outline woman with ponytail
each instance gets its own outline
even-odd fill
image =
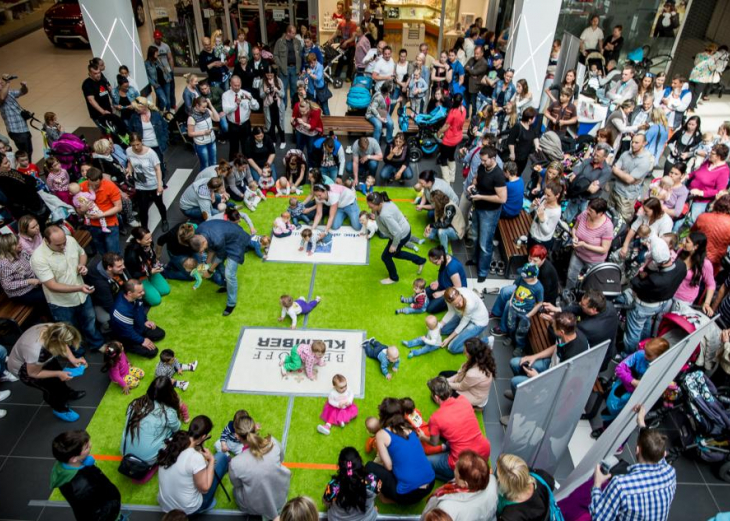
[[[158,455],[159,473],[159,484],[158,501],[163,511],[182,510],[186,515],[199,514],[215,508],[215,492],[227,470],[228,459],[224,453],[213,454],[202,445],[209,439],[213,425],[211,419],[202,415],[193,418],[187,431],[177,431],[167,441],[165,447],[160,450]]]
[[[367,195],[367,203],[370,209],[375,215],[379,231],[389,240],[381,256],[382,260],[387,268],[389,277],[381,280],[381,284],[392,284],[399,281],[398,273],[393,259],[396,258],[410,261],[418,266],[417,274],[420,275],[426,262],[424,258],[403,250],[404,246],[411,240],[411,226],[401,211],[389,198],[387,192],[373,192]]]
[[[236,437],[247,448],[231,460],[229,470],[229,477],[234,488],[234,495],[237,506],[244,514],[271,519],[277,518],[286,502],[291,478],[291,471],[282,465],[284,456],[279,442],[270,435],[263,437],[258,434],[259,428],[254,420],[249,415],[235,419],[234,428]]]
[[[339,454],[337,474],[333,476],[327,486],[322,500],[328,509],[328,521],[376,521],[378,513],[375,507],[375,498],[380,490],[380,481],[372,474],[366,471],[359,453],[354,447],[344,447]]]

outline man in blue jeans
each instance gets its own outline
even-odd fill
[[[360,137],[356,145],[352,147],[352,161],[346,164],[347,172],[353,176],[353,183],[356,187],[361,176],[363,180],[369,175],[376,177],[379,162],[383,160],[383,153],[378,141],[371,137]],[[366,170],[360,177],[361,170]]]
[[[477,179],[476,192],[472,197],[474,209],[472,224],[474,235],[479,239],[473,258],[467,261],[467,265],[478,266],[478,282],[484,282],[489,272],[493,251],[493,240],[503,205],[507,199],[506,179],[502,170],[497,164],[497,150],[490,146],[485,146],[480,150],[481,165],[477,173]]]
[[[223,316],[229,316],[236,307],[238,286],[237,275],[238,266],[244,262],[244,255],[251,238],[238,224],[222,220],[208,220],[198,226],[197,233],[190,241],[191,248],[199,253],[207,252],[207,262],[211,265],[204,277],[209,278],[217,271],[225,281],[218,293],[227,292],[226,306],[223,312]]]
[[[31,256],[31,267],[42,284],[44,293],[52,315],[55,321],[70,323],[82,333],[86,346],[93,350],[99,349],[105,342],[97,329],[95,312],[89,295],[94,292],[95,288],[84,283],[82,276],[88,274],[86,253],[74,238],[66,235],[60,227],[52,224],[43,231],[44,240]],[[83,355],[83,347],[74,353],[76,357]]]
[[[292,106],[293,106],[297,96],[297,88],[298,74],[302,69],[302,44],[299,39],[295,38],[296,34],[296,29],[293,25],[289,25],[284,35],[276,41],[273,49],[273,53],[279,76],[283,83],[285,91],[284,96],[284,105],[287,106],[286,91],[288,89]]]
[[[556,314],[554,318],[553,329],[556,336],[556,344],[536,354],[520,357],[515,357],[510,360],[510,366],[515,376],[511,379],[511,389],[504,392],[504,396],[513,401],[518,385],[530,378],[534,377],[550,368],[553,355],[557,355],[557,361],[562,362],[578,355],[589,349],[589,345],[587,339],[577,327],[577,323],[575,315],[569,312],[561,312]],[[509,422],[509,414],[501,417],[500,422],[506,426]]]

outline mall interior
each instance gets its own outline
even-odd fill
[[[28,119],[33,161],[43,173],[43,165],[53,154],[42,128],[44,114],[53,111],[66,132],[80,136],[90,146],[106,134],[91,117],[80,85],[89,76],[89,60],[103,58],[111,88],[117,87],[117,71],[122,64],[129,69],[129,79],[151,100],[156,99],[144,66],[148,49],[161,39],[169,48],[174,77],[170,121],[170,145],[163,161],[166,165],[164,205],[168,207],[167,219],[154,209],[150,211],[148,227],[155,239],[188,216],[178,207],[187,187],[198,181],[197,174],[204,169],[189,137],[184,101],[187,73],[203,77],[198,58],[204,48],[203,38],[219,35],[224,45],[233,45],[242,33],[249,45],[272,53],[275,43],[286,38],[287,28],[293,25],[297,34],[306,34],[322,50],[338,40],[338,25],[346,11],[359,26],[372,27],[378,38],[392,48],[394,59],[403,48],[412,62],[427,43],[429,56],[437,62],[441,53],[461,46],[473,27],[488,29],[488,37],[493,37],[492,52],[504,59],[504,69],[514,72],[514,80],[525,79],[533,94],[531,105],[541,114],[550,112],[549,87],[560,83],[570,69],[578,72],[581,95],[574,100],[578,111],[574,134],[594,136],[618,106],[603,106],[589,82],[591,62],[605,73],[609,60],[600,53],[590,61],[584,54],[581,39],[595,16],[606,40],[619,25],[623,42],[613,59],[620,70],[629,64],[636,69],[636,79],[665,74],[667,88],[675,74],[690,80],[699,54],[724,46],[726,67],[730,42],[730,0],[291,0],[284,2],[257,0],[0,0],[0,74],[11,90],[27,84],[27,91],[19,99],[20,106],[33,114]],[[188,519],[165,516],[148,484],[132,485],[130,479],[116,474],[120,454],[117,433],[107,435],[99,412],[110,403],[122,403],[117,386],[101,369],[105,360],[100,353],[88,353],[89,368],[83,388],[86,395],[73,405],[80,418],[71,424],[56,419],[38,389],[23,381],[9,381],[0,375],[0,431],[0,521],[36,521],[78,519]],[[672,441],[671,465],[676,473],[675,491],[666,508],[645,517],[633,517],[625,512],[614,516],[592,516],[587,507],[578,514],[564,509],[565,520],[614,519],[691,520],[730,519],[730,418],[716,439],[720,440],[720,460],[710,463],[698,455],[697,443],[686,443],[686,428],[674,417],[680,414],[669,414],[653,427]],[[550,438],[533,425],[507,423],[515,394],[510,392],[510,359],[504,339],[498,337],[494,346],[497,372],[484,407],[475,408],[481,428],[491,444],[491,473],[503,448],[516,446],[515,438],[534,448],[542,436],[557,448],[552,474],[557,484],[554,493],[561,502],[560,484],[573,482],[578,471],[599,449],[595,424],[577,413],[566,439]],[[48,483],[56,462],[51,450],[53,440],[69,429],[84,429],[90,426],[94,444],[90,450],[100,468],[122,492],[121,503],[110,517],[80,517]],[[365,132],[347,118],[363,118],[364,110],[354,110],[349,94],[353,85],[351,78],[335,79],[334,66],[327,70],[327,54],[323,51],[329,111],[324,120],[323,136],[329,134],[328,124],[335,128],[349,158],[360,136],[374,136],[369,126]],[[699,116],[702,128],[716,142],[723,125],[730,132],[730,79],[722,68],[693,110],[684,117]],[[468,287],[479,291],[490,314],[499,291],[481,293],[491,280],[509,278],[510,248],[493,248],[502,266],[499,276],[493,269],[485,278],[472,263],[472,243],[481,239],[464,236],[451,244],[454,257],[464,262]],[[615,452],[629,467],[643,464],[636,452],[639,435],[633,415],[621,431],[615,430],[615,448],[600,447],[610,457]],[[32,319],[19,319],[10,299],[0,291],[0,348],[33,325]],[[330,519],[418,520],[426,502],[404,510],[377,500],[378,514],[337,518],[330,510]],[[236,507],[236,500],[217,492],[218,508],[190,517],[203,520],[263,518],[268,516],[241,513]],[[292,117],[292,103],[286,103],[282,119],[286,138],[275,151],[277,163],[282,163],[285,153],[300,144]],[[416,179],[409,179],[405,186],[412,186],[421,172],[432,170],[443,176],[448,166],[420,141],[424,153],[411,166]],[[303,452],[303,442],[294,443],[290,426],[298,414],[293,397],[278,404],[287,416],[274,436]],[[287,498],[307,494],[310,488],[299,461],[289,467],[301,473]],[[0,235],[18,233],[17,217],[0,209]],[[474,514],[452,519],[539,519],[498,514],[495,501],[493,511],[484,505],[484,517]],[[469,165],[456,161],[457,174],[453,186],[457,198],[464,190]],[[4,111],[0,139],[7,142],[6,149],[19,150]],[[336,459],[318,468],[317,479],[324,477],[319,495],[333,472],[337,474]],[[661,151],[648,179],[660,179],[668,169]],[[400,190],[398,202],[409,201],[408,220],[417,213],[409,206],[415,192],[390,183]],[[169,320],[179,324],[189,319],[190,309],[182,305]],[[288,512],[280,521],[314,521],[310,514]],[[215,327],[221,312],[216,308],[215,317],[200,317],[201,327]],[[359,448],[365,442],[364,413],[356,419],[361,433],[356,439]],[[369,263],[381,269],[379,245],[369,253]],[[228,146],[221,135],[218,141],[218,159],[228,158]],[[569,256],[556,253],[558,271],[567,269]],[[202,394],[193,394],[202,414],[209,405]],[[473,136],[467,119],[463,146],[470,146]],[[730,370],[730,342],[723,340],[726,365]],[[381,378],[380,367],[368,367],[368,378]],[[4,253],[0,251],[0,279],[6,277]],[[316,263],[309,288],[299,284],[310,295],[315,283]],[[311,446],[319,445],[322,436],[312,433]],[[430,521],[448,521],[448,512],[441,517],[429,516]],[[662,403],[661,393],[649,394],[655,403]],[[268,298],[270,291],[261,279],[261,292]],[[222,416],[211,434],[217,440]],[[436,242],[421,247],[423,257]],[[259,260],[249,253],[247,266]],[[499,152],[509,162],[508,147]],[[225,374],[228,360],[216,370]],[[553,53],[555,40],[560,40],[559,52]],[[359,198],[361,210],[367,208],[364,197]],[[328,515],[324,508],[318,508],[321,519]],[[106,455],[94,450],[103,443]],[[323,504],[321,497],[314,497],[317,508]],[[626,151],[634,133],[627,133]],[[132,239],[122,236],[121,248]],[[232,341],[245,320],[241,317]],[[337,288],[348,286],[346,281],[337,281]],[[401,295],[411,290],[401,283]],[[141,388],[132,391],[134,397],[142,395]],[[212,392],[220,394],[218,379]],[[616,363],[608,368],[612,378]],[[233,495],[228,478],[223,481]],[[155,364],[145,366],[153,374]],[[400,126],[395,113],[391,121]],[[720,405],[728,409],[727,397]],[[420,317],[418,327],[413,332],[423,329]],[[407,131],[415,135],[413,123]],[[437,407],[428,404],[429,413]],[[0,369],[4,368],[0,350]],[[515,243],[521,246],[519,233]],[[0,87],[0,108],[3,101]]]

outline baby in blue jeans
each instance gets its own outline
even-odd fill
[[[425,335],[409,341],[403,341],[402,344],[410,349],[417,347],[421,349],[416,349],[408,353],[408,358],[429,353],[436,350],[441,347],[442,342],[441,333],[441,329],[439,325],[439,321],[437,317],[433,315],[428,315],[425,321],[429,332]]]

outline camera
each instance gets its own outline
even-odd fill
[[[600,469],[603,474],[609,474],[612,468],[618,464],[618,458],[612,455],[609,455],[601,461],[600,465]]]
[[[9,81],[13,80],[18,79],[18,76],[14,75],[3,75],[3,77],[2,77],[5,81]]]

